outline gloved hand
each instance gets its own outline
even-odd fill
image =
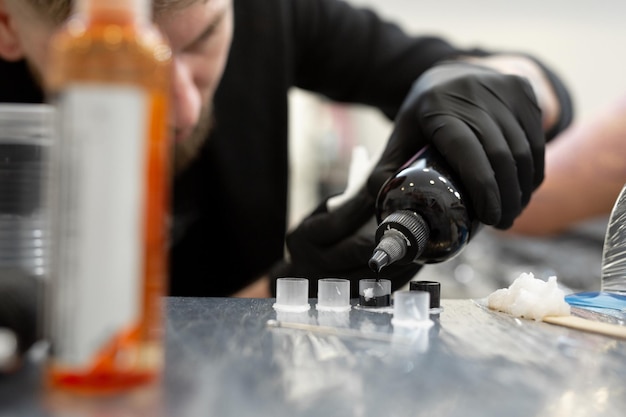
[[[508,229],[530,200],[532,191],[543,181],[545,137],[542,127],[542,115],[531,86],[527,80],[519,76],[503,74],[492,69],[461,61],[447,61],[428,70],[413,85],[400,110],[390,139],[368,182],[369,194],[376,196],[383,183],[419,150],[427,145],[434,146],[463,185],[472,203],[476,216],[482,223]]]
[[[272,279],[271,290],[274,295],[276,290],[275,279],[282,277],[301,277],[309,279],[309,297],[317,298],[317,280],[321,278],[342,278],[350,280],[351,298],[358,298],[359,280],[367,278],[377,278],[376,274],[367,265],[375,247],[375,233],[377,226],[374,216],[374,199],[368,192],[365,186],[361,186],[357,193],[335,209],[329,211],[327,201],[322,203],[291,232],[287,235],[286,242],[290,254],[290,258],[277,263],[269,274]],[[394,264],[384,269],[379,278],[391,279],[393,291],[405,284],[417,273],[421,266],[417,264],[399,265]]]

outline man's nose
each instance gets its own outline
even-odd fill
[[[200,92],[194,82],[193,76],[188,66],[179,58],[175,58],[173,64],[173,81],[172,90],[171,119],[173,124],[173,128],[179,131],[186,131],[192,128],[198,123],[202,105]]]

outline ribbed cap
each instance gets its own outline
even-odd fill
[[[384,267],[401,259],[406,255],[406,238],[401,233],[394,229],[387,230],[375,249],[374,253],[369,262],[370,268],[378,272]]]
[[[418,214],[409,210],[399,210],[392,213],[383,220],[378,227],[376,233],[376,239],[378,242],[373,254],[368,263],[369,267],[376,272],[380,272],[382,268],[395,262],[407,263],[412,262],[418,258],[424,250],[428,241],[430,233],[428,226],[424,219]]]
[[[429,237],[429,229],[423,217],[412,211],[408,210],[400,210],[390,214],[390,215],[381,222],[381,226],[388,224],[394,225],[396,227],[401,226],[407,229],[409,233],[407,237],[411,239],[413,244],[417,244],[419,252],[423,251],[424,248]]]

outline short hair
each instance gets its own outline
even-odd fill
[[[62,22],[67,19],[71,11],[72,4],[74,0],[18,0],[21,1],[27,1],[40,13],[44,16],[46,16],[56,23]],[[200,0],[152,0],[154,13],[157,14],[170,10],[182,9]]]

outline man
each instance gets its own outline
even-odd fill
[[[474,204],[475,215],[484,223],[503,228],[510,226],[543,178],[543,153],[545,141],[568,124],[572,115],[569,97],[557,77],[536,61],[523,55],[490,54],[477,50],[461,50],[436,37],[410,37],[372,13],[335,0],[154,0],[154,20],[170,41],[174,57],[171,123],[176,156],[171,243],[170,294],[181,296],[270,296],[275,278],[286,275],[307,277],[338,276],[354,280],[371,276],[366,264],[373,247],[373,233],[357,233],[372,218],[374,197],[385,179],[424,145],[433,145],[460,176]],[[396,128],[377,166],[360,192],[336,210],[329,211],[324,204],[287,237],[291,258],[284,258],[287,210],[288,160],[287,138],[288,90],[295,85],[344,102],[357,102],[375,106],[396,121]],[[40,80],[45,79],[46,46],[51,33],[68,15],[70,0],[0,0],[0,101],[44,101]],[[387,272],[397,288],[408,281],[419,269],[418,265],[391,266]]]

